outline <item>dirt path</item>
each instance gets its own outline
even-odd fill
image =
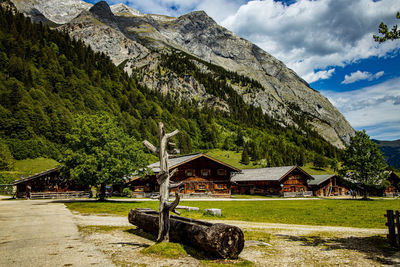
[[[73,221],[71,212],[61,203],[51,203],[50,201],[38,200],[0,200],[0,266],[93,266],[114,266],[110,259],[98,250],[95,245],[83,241],[77,227]]]
[[[386,229],[371,229],[344,227],[316,226],[296,225],[266,223],[235,221],[217,221],[238,226],[244,231],[252,233],[255,238],[247,239],[244,250],[240,255],[241,258],[251,261],[257,266],[394,266],[400,266],[400,254],[388,248],[385,236]],[[141,237],[139,230],[133,230],[134,226],[130,225],[126,217],[110,216],[82,215],[74,212],[74,221],[84,229],[90,229],[83,233],[87,239],[96,244],[105,254],[113,255],[114,259],[122,265],[130,263],[137,264],[144,264],[148,266],[158,266],[158,262],[162,262],[170,266],[186,266],[203,265],[201,261],[192,257],[186,257],[174,260],[154,257],[150,258],[140,253],[142,248],[154,243]],[[104,226],[116,228],[114,230],[101,231]],[[270,240],[266,242],[259,242],[267,236]]]

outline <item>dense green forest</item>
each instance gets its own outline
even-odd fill
[[[72,39],[65,33],[50,29],[42,24],[33,24],[21,14],[14,15],[10,12],[1,9],[0,18],[0,143],[4,143],[15,159],[43,157],[62,159],[66,143],[65,136],[71,129],[77,114],[92,114],[103,112],[114,115],[123,131],[139,140],[146,139],[153,143],[157,143],[157,121],[163,121],[168,130],[179,129],[181,133],[174,138],[183,154],[203,149],[211,149],[216,148],[239,151],[245,149],[252,161],[262,160],[265,166],[276,166],[296,164],[302,165],[318,156],[333,158],[340,156],[340,151],[325,141],[317,134],[301,123],[301,119],[297,118],[300,128],[289,127],[283,128],[261,110],[245,103],[229,84],[238,83],[245,85],[251,90],[263,88],[258,82],[205,62],[209,68],[213,68],[212,74],[201,73],[192,60],[198,60],[183,53],[174,51],[163,56],[159,67],[183,75],[192,75],[204,85],[208,93],[221,97],[229,103],[230,113],[224,114],[206,108],[196,109],[192,103],[176,102],[169,96],[164,97],[138,84],[137,79],[139,72],[130,77],[119,67],[115,66],[105,54],[95,52],[81,41]]]

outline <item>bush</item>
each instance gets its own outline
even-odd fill
[[[124,188],[122,194],[122,196],[128,197],[132,197],[132,192],[133,194],[132,190],[131,190],[128,188]]]

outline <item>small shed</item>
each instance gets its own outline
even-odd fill
[[[284,167],[258,168],[256,169],[245,169],[239,174],[233,177],[232,182],[236,183],[232,187],[232,192],[239,194],[249,194],[272,195],[283,195],[290,196],[288,195],[298,196],[313,195],[308,189],[308,181],[313,180],[313,177],[299,167],[297,166],[286,166]]]
[[[349,189],[342,184],[342,179],[338,176],[334,174],[329,174],[327,175],[312,175],[314,179],[314,180],[310,181],[309,184],[315,196],[340,196],[347,195],[349,191]]]

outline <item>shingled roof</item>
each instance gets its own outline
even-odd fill
[[[315,179],[311,181],[310,180],[309,185],[319,185],[326,181],[335,176],[335,174],[330,174],[326,175],[313,175],[311,176]]]
[[[196,154],[185,155],[176,157],[172,157],[168,159],[168,168],[171,169],[175,168],[185,163],[190,161],[201,157],[205,157],[211,160],[219,163],[231,169],[236,172],[240,172],[241,170],[227,164],[202,153],[194,153]],[[158,173],[160,170],[160,163],[159,161],[150,165],[147,167],[152,169],[154,173]]]
[[[58,167],[51,169],[38,173],[22,179],[14,181],[12,184],[12,185],[16,185],[28,181],[42,177],[47,175],[58,171],[59,169],[59,167]]]
[[[314,178],[300,168],[296,166],[285,166],[283,167],[260,168],[254,169],[246,169],[242,170],[242,173],[238,174],[231,179],[232,182],[257,181],[279,181],[285,177],[288,174],[294,170],[297,169],[307,175],[311,181]]]

